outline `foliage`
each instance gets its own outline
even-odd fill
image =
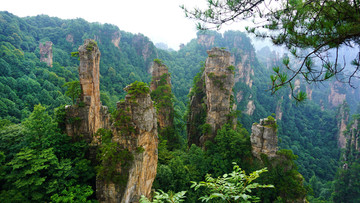
[[[34,111],[22,125],[13,125],[3,128],[1,131],[0,151],[4,153],[6,159],[0,159],[1,163],[0,181],[1,185],[0,201],[4,202],[13,201],[29,202],[34,201],[39,202],[47,202],[51,200],[55,201],[59,198],[76,200],[77,198],[83,200],[89,199],[93,192],[90,181],[95,175],[93,168],[90,165],[90,161],[84,158],[87,149],[85,144],[81,142],[77,142],[73,143],[67,135],[60,134],[56,124],[41,105],[34,106]],[[74,197],[75,190],[78,194]]]
[[[177,193],[172,193],[174,192],[170,191],[167,193],[161,190],[158,191],[160,192],[155,191],[155,194],[153,198],[153,201],[149,201],[146,197],[142,195],[140,201],[140,203],[176,203],[183,202],[185,197],[186,191],[182,191]]]
[[[286,72],[275,71],[275,77],[272,77],[273,83],[271,89],[273,93],[279,90],[280,87],[287,85],[291,88],[293,97],[297,100],[300,101],[305,99],[303,91],[300,95],[294,93],[294,81],[297,76],[302,76],[307,82],[319,82],[327,80],[336,75],[340,76],[342,80],[352,85],[352,79],[358,78],[359,62],[359,53],[351,63],[354,67],[348,75],[342,76],[339,75],[344,69],[346,62],[342,65],[338,63],[338,54],[339,48],[343,45],[351,47],[359,44],[360,29],[358,21],[360,14],[359,0],[339,1],[332,0],[330,1],[290,1],[286,0],[278,2],[271,1],[253,0],[240,1],[236,0],[219,1],[207,0],[207,8],[203,10],[197,8],[189,10],[183,6],[182,7],[187,17],[198,20],[204,24],[198,23],[198,29],[208,29],[208,25],[216,27],[219,30],[223,24],[235,21],[239,21],[250,18],[255,22],[252,28],[248,28],[249,33],[255,33],[257,37],[270,38],[275,45],[285,45],[290,51],[294,57],[300,60],[300,66],[290,66],[289,60],[284,61],[284,65],[288,68]],[[328,57],[328,52],[334,53],[334,57]],[[320,65],[318,66],[314,64],[315,59]]]
[[[63,87],[65,87],[68,89],[65,91],[65,95],[71,97],[73,104],[75,104],[76,99],[79,98],[80,95],[82,90],[81,89],[80,82],[78,81],[70,81],[72,82],[68,82],[63,85]]]
[[[135,81],[127,87],[127,91],[130,96],[131,94],[131,98],[133,99],[137,98],[135,97],[141,95],[145,95],[149,93],[150,93],[150,89],[147,84],[143,82]]]
[[[266,168],[259,170],[255,171],[248,175],[235,163],[234,164],[233,172],[224,175],[215,179],[208,175],[206,177],[204,182],[192,182],[191,188],[198,189],[201,187],[207,188],[210,192],[210,194],[201,197],[198,199],[207,202],[214,199],[220,199],[227,202],[253,202],[259,200],[259,198],[251,195],[252,190],[259,188],[268,188],[275,187],[272,185],[261,185],[257,183],[251,183],[260,176],[260,174],[267,171]]]
[[[112,134],[110,130],[103,129],[99,129],[95,136],[100,137],[101,143],[100,147],[98,148],[97,157],[99,164],[96,168],[98,178],[107,182],[112,182],[118,184],[122,187],[125,187],[128,179],[128,171],[131,165],[134,158],[132,153],[128,150],[123,148],[119,143],[112,141]],[[118,168],[120,163],[122,170],[119,172]]]

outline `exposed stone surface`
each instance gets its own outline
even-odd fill
[[[283,101],[283,95],[280,100],[278,102],[276,108],[276,113],[275,111],[276,116],[276,120],[281,120],[282,118],[283,113],[282,111],[282,107],[281,105]]]
[[[245,114],[250,115],[250,116],[253,115],[254,111],[255,111],[256,107],[253,100],[249,100],[247,105],[246,107]]]
[[[68,34],[66,37],[66,41],[70,42],[71,43],[75,42],[74,41],[74,36],[72,34]]]
[[[151,69],[152,69],[152,80],[150,86],[151,91],[155,91],[156,89],[160,87],[162,89],[157,91],[161,91],[162,94],[171,94],[171,80],[170,75],[166,66],[160,62],[154,62]],[[160,129],[168,127],[173,126],[174,114],[174,110],[172,102],[169,98],[164,98],[168,100],[166,101],[162,101],[161,95],[155,95],[158,97],[153,100],[159,105],[157,117]]]
[[[213,46],[214,46],[215,38],[215,36],[213,35],[209,35],[203,34],[205,35],[199,35],[197,39],[197,43],[201,45],[207,47],[205,48],[209,48]]]
[[[337,123],[339,131],[338,138],[338,146],[342,149],[344,149],[346,146],[346,141],[345,132],[347,128],[347,123],[348,125],[350,113],[349,112],[349,108],[346,102],[344,102],[340,107],[338,111],[337,118],[338,123]]]
[[[111,38],[111,42],[113,43],[115,47],[120,48],[119,45],[121,38],[121,33],[118,31],[117,31],[113,33]]]
[[[130,168],[124,172],[128,174],[128,178],[125,185],[118,185],[111,182],[106,182],[101,180],[97,180],[97,196],[100,202],[119,202],[123,203],[138,202],[141,196],[144,195],[150,199],[152,184],[156,176],[158,155],[157,152],[158,141],[157,130],[157,118],[155,109],[149,93],[133,95],[128,94],[123,102],[118,102],[118,110],[122,110],[129,119],[128,123],[122,123],[118,125],[114,124],[112,128],[113,136],[112,141],[117,143],[125,149],[127,149],[134,157],[133,161],[130,163]],[[131,127],[134,131],[125,131],[122,129]],[[118,171],[124,170],[120,165]],[[115,123],[120,118],[116,118]]]
[[[359,152],[360,152],[360,142],[359,144],[360,138],[359,119],[354,119],[354,120],[350,128],[350,131],[347,140],[348,147],[349,149],[351,148],[356,151]],[[359,156],[359,154],[356,155]]]
[[[235,107],[231,100],[233,96],[232,89],[234,85],[234,68],[231,63],[230,53],[224,50],[218,48],[214,48],[207,52],[209,57],[206,59],[204,72],[199,83],[201,91],[192,96],[190,104],[190,113],[188,123],[188,128],[189,144],[199,143],[202,147],[207,140],[213,140],[216,135],[218,129],[220,129],[224,124],[229,122],[235,125],[236,118],[232,118],[228,116]],[[191,126],[197,124],[200,118],[199,113],[204,112],[203,103],[206,105],[206,119],[205,123],[210,126],[210,131],[201,136],[199,141],[192,142],[197,139],[198,135],[194,132],[197,126]]]
[[[134,36],[132,40],[132,44],[134,47],[136,51],[137,55],[141,56],[143,59],[145,63],[147,70],[145,70],[149,73],[153,72],[151,70],[152,60],[157,57],[157,55],[155,47],[151,41],[148,38],[141,34],[138,34]]]
[[[312,99],[312,94],[313,92],[312,88],[307,85],[306,87],[306,91],[307,99],[311,101]]]
[[[112,134],[112,141],[131,153],[133,158],[129,166],[122,166],[121,163],[117,163],[116,170],[126,175],[127,179],[125,185],[109,181],[105,181],[97,177],[96,184],[96,193],[97,197],[100,202],[120,202],[124,203],[133,202],[138,202],[142,194],[150,198],[151,187],[156,175],[157,163],[157,147],[158,143],[157,130],[157,116],[149,93],[135,95],[127,94],[125,101],[118,104],[118,109],[125,113],[129,120],[125,123],[118,122],[120,118],[116,118],[114,123],[110,124],[110,118],[107,107],[101,106],[99,86],[99,70],[100,52],[95,41],[91,40],[85,40],[84,45],[80,46],[79,51],[80,61],[79,74],[82,93],[76,105],[66,107],[66,128],[67,134],[75,139],[85,139],[91,147],[89,157],[96,164],[96,152],[97,147],[102,145],[101,140],[96,133],[100,128],[111,130]],[[124,131],[125,127],[133,130]]]
[[[336,107],[341,104],[346,100],[346,93],[341,90],[344,89],[346,84],[341,83],[337,81],[336,81],[332,83],[331,82],[330,89],[330,93],[328,97],[328,100],[330,107]]]
[[[42,62],[44,62],[48,65],[46,66],[52,67],[53,59],[53,54],[52,47],[53,43],[50,41],[48,41],[44,43],[46,44],[39,43],[40,55],[40,61]]]
[[[250,65],[250,60],[248,55],[243,55],[240,62],[237,63],[237,73],[235,79],[235,83],[236,83],[241,80],[242,81],[251,88],[253,84],[253,81],[251,77],[254,76],[254,72]],[[235,59],[234,62],[235,64]]]
[[[109,115],[106,107],[102,106],[100,101],[99,74],[100,51],[95,41],[87,39],[82,46],[79,47],[79,55],[80,59],[79,74],[81,88],[82,92],[80,96],[80,100],[76,106],[66,106],[67,119],[66,124],[67,134],[73,137],[77,135],[79,136],[83,136],[86,141],[90,143],[93,142],[93,136],[99,128],[109,128]]]
[[[269,157],[275,157],[278,149],[277,140],[277,130],[275,126],[276,124],[276,120],[272,120],[267,118],[263,119],[260,119],[260,124],[254,123],[251,128],[252,132],[250,138],[251,143],[252,147],[252,153],[255,157],[259,158],[262,153],[267,155]]]

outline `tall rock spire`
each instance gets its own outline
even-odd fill
[[[40,61],[42,62],[44,62],[48,65],[46,66],[52,67],[53,60],[53,56],[52,47],[53,43],[50,41],[48,41],[44,43],[46,44],[41,43],[39,44],[40,54]]]
[[[156,175],[158,158],[157,150],[158,146],[157,121],[156,111],[150,96],[150,91],[145,83],[136,82],[125,88],[128,93],[124,101],[118,102],[117,111],[113,125],[111,142],[116,148],[114,157],[121,157],[118,163],[110,159],[101,160],[105,170],[99,172],[104,178],[97,178],[97,197],[100,202],[119,202],[123,203],[138,202],[142,194],[150,199],[151,188]],[[115,166],[113,170],[109,171],[111,165]],[[104,156],[109,152],[105,151]]]
[[[152,98],[155,102],[158,107],[158,122],[161,129],[173,126],[174,114],[174,110],[172,100],[171,85],[171,81],[167,66],[163,64],[160,60],[155,60],[151,68],[152,70],[152,80],[150,86]]]
[[[234,85],[234,65],[233,67],[230,53],[219,48],[214,48],[207,52],[209,57],[206,60],[205,67],[200,80],[196,81],[196,90],[191,90],[194,92],[191,96],[190,100],[190,111],[188,119],[188,129],[189,145],[194,144],[204,146],[205,141],[214,139],[218,130],[226,123],[236,124],[236,118],[230,114],[236,109],[232,89]],[[201,120],[206,120],[203,124]],[[197,128],[201,125],[202,129]]]
[[[99,72],[100,52],[96,42],[90,39],[85,39],[84,44],[79,47],[80,66],[79,67],[79,75],[81,90],[80,101],[74,106],[66,106],[67,114],[67,134],[73,137],[77,135],[82,135],[89,143],[93,141],[93,136],[99,128],[105,128],[109,126],[109,115],[107,112],[107,107],[102,106],[100,100]]]

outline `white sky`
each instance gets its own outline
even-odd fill
[[[205,4],[206,0],[56,0],[1,0],[0,10],[9,12],[20,17],[33,16],[43,14],[64,19],[82,18],[90,22],[110,23],[118,26],[122,30],[136,34],[141,33],[150,38],[155,43],[161,42],[165,43],[176,51],[181,43],[185,44],[196,37],[196,29],[195,22],[186,18],[182,9],[178,6],[183,5],[189,8],[198,7]]]

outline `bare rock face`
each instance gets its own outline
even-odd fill
[[[121,33],[118,31],[116,31],[112,34],[111,41],[114,45],[115,47],[120,48],[119,45],[121,38]]]
[[[158,141],[157,128],[157,118],[156,111],[153,105],[149,92],[145,93],[136,93],[130,94],[131,88],[129,85],[126,89],[130,93],[126,96],[125,101],[119,102],[117,108],[119,112],[112,127],[112,133],[113,135],[112,142],[117,143],[121,148],[126,150],[132,155],[133,159],[122,166],[120,163],[118,166],[117,171],[121,172],[124,177],[127,177],[125,181],[119,184],[111,181],[97,180],[97,196],[100,202],[119,202],[123,203],[138,202],[142,194],[150,199],[151,188],[156,175],[158,155],[157,152]]]
[[[199,35],[197,41],[198,39],[197,43],[201,45],[207,47],[205,48],[209,48],[213,46],[214,46],[215,38],[216,37],[212,35],[208,35],[204,34],[205,35]]]
[[[252,132],[250,137],[252,148],[252,153],[255,157],[259,158],[262,153],[267,155],[269,157],[275,157],[278,148],[277,141],[277,134],[276,123],[275,119],[264,118],[266,119],[261,119],[259,124],[255,123],[252,126]]]
[[[53,60],[53,56],[52,47],[53,43],[50,41],[48,41],[44,44],[40,43],[39,45],[40,53],[40,61],[42,62],[44,62],[48,65],[46,66],[52,67]]]
[[[330,86],[330,93],[328,97],[328,99],[330,107],[336,107],[343,103],[346,99],[346,93],[341,90],[345,88],[345,84],[341,83],[337,81],[334,81]]]
[[[158,107],[158,116],[157,118],[159,125],[160,128],[167,128],[165,127],[173,126],[174,114],[174,110],[172,102],[171,102],[169,97],[167,98],[163,96],[172,94],[171,93],[171,80],[170,75],[166,66],[167,65],[162,64],[161,61],[155,61],[152,66],[152,80],[150,86],[151,92],[155,93],[160,95],[156,95],[152,94],[154,96],[153,100],[157,103]],[[158,90],[156,89],[161,88]]]
[[[346,128],[347,130],[347,125],[349,121],[350,114],[349,111],[349,107],[345,101],[340,107],[338,111],[337,116],[338,123],[337,123],[339,131],[338,136],[338,147],[341,147],[339,148],[344,149],[346,146],[346,142],[347,142],[345,134]]]
[[[82,46],[79,47],[79,55],[80,59],[79,74],[81,88],[82,92],[77,105],[73,106],[66,106],[67,119],[66,124],[67,134],[72,137],[81,135],[89,143],[93,142],[93,136],[99,128],[109,128],[110,123],[109,120],[109,116],[107,107],[102,106],[100,101],[99,74],[100,51],[95,41],[87,39]]]
[[[96,181],[96,193],[97,197],[100,202],[119,202],[123,203],[134,202],[138,202],[141,196],[144,195],[150,198],[151,187],[156,175],[157,163],[157,147],[158,143],[157,130],[157,115],[150,96],[150,89],[146,86],[131,86],[127,87],[128,94],[123,102],[118,103],[117,114],[114,122],[110,124],[110,117],[107,107],[101,105],[100,99],[99,80],[99,70],[100,52],[95,40],[85,40],[84,44],[79,47],[80,64],[79,71],[80,82],[82,93],[76,105],[66,107],[66,128],[67,134],[75,139],[84,139],[90,144],[90,152],[89,157],[94,163],[100,162],[105,169],[97,171],[102,175],[97,176]],[[112,153],[120,158],[116,159],[111,156],[106,160],[99,159],[99,153],[102,153],[106,148],[108,153]],[[102,135],[100,131],[108,131],[111,135]],[[108,168],[112,168],[116,171],[106,174]],[[113,173],[118,174],[116,181],[113,179]],[[100,157],[106,156],[106,154],[101,154]]]
[[[233,100],[234,98],[232,90],[234,83],[234,66],[232,66],[230,53],[224,50],[218,48],[214,48],[207,52],[209,56],[206,61],[204,71],[201,80],[198,82],[200,86],[199,91],[190,98],[190,113],[188,123],[188,128],[189,146],[193,143],[197,144],[198,142],[202,147],[206,141],[214,139],[218,130],[225,124],[229,122],[235,126],[236,122],[236,118],[229,116],[232,111],[236,109]],[[200,137],[199,141],[193,142],[194,138],[197,141],[199,132],[195,132],[199,121],[203,114],[205,110],[206,112],[205,124],[210,128]],[[206,109],[202,106],[206,104]]]

